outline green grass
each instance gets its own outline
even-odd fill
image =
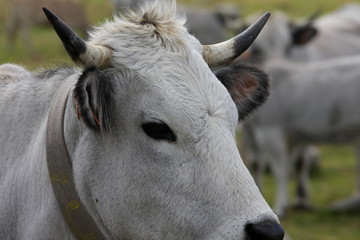
[[[320,169],[311,173],[310,188],[310,195],[312,206],[312,210],[306,211],[302,211],[290,208],[285,217],[281,221],[288,235],[294,240],[360,240],[360,210],[349,213],[337,213],[330,210],[330,206],[335,202],[352,196],[355,190],[355,168],[356,164],[355,159],[355,155],[351,146],[345,145],[320,145],[321,152]],[[272,207],[275,199],[276,186],[274,177],[267,173],[264,179],[264,186],[261,193]],[[295,181],[292,177],[288,187],[289,193],[289,201],[291,207],[295,202]],[[241,143],[241,134],[238,134],[238,142]],[[246,156],[242,157],[246,160]],[[239,148],[241,152],[240,144]]]
[[[335,214],[329,211],[329,205],[335,201],[348,197],[352,194],[355,187],[355,162],[353,153],[349,146],[322,146],[321,171],[311,179],[311,199],[315,210],[308,212],[300,212],[291,210],[282,222],[286,230],[293,240],[360,240],[360,213],[344,214]],[[26,49],[22,43],[18,41],[14,50],[10,51],[5,45],[4,18],[6,11],[5,1],[0,1],[0,63],[11,62],[24,65],[31,69],[51,66],[60,62],[70,62],[59,40],[51,28],[35,27],[32,30],[34,48],[30,51]],[[315,0],[311,1],[305,0],[229,0],[241,8],[243,14],[248,14],[254,11],[271,11],[281,9],[293,16],[299,17],[311,15],[317,9],[321,9],[324,13],[335,8],[348,1],[338,0]],[[111,15],[112,10],[107,0],[87,0],[82,2],[92,25],[98,23]],[[271,176],[266,176],[265,180],[264,195],[268,202],[272,203],[275,189],[274,180]],[[178,0],[182,3],[189,3],[199,6],[206,3],[207,7],[215,7],[220,0]],[[294,181],[289,186],[290,195],[294,196]]]
[[[20,40],[16,42],[14,49],[8,49],[5,42],[5,38],[0,38],[0,49],[2,49],[0,57],[0,62],[8,62],[20,64],[26,66],[30,69],[35,69],[39,67],[47,67],[61,61],[62,62],[69,62],[69,59],[61,43],[53,32],[48,29],[35,27],[32,30],[34,38],[32,39],[33,47],[31,50],[25,48],[23,44]],[[0,26],[0,36],[4,36],[4,28]]]
[[[335,214],[328,211],[314,210],[315,211],[310,213],[306,212],[289,212],[289,217],[281,221],[286,231],[292,240],[358,240],[360,235],[360,225],[359,214]]]
[[[290,210],[287,215],[282,221],[287,233],[291,236],[292,240],[358,240],[360,236],[360,212],[348,213],[335,213],[329,210],[329,206],[334,202],[348,197],[353,194],[355,187],[355,161],[352,149],[348,146],[338,146],[331,145],[327,146],[321,146],[321,169],[311,180],[311,198],[313,206],[313,211],[305,212],[294,210]],[[274,179],[270,176],[266,176],[264,190],[263,194],[269,203],[273,203],[275,190],[274,185]],[[294,195],[294,182],[292,181],[289,188],[292,204]]]

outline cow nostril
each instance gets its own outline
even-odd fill
[[[254,223],[248,223],[245,227],[247,233],[251,240],[283,240],[284,236],[284,231],[281,225],[275,222],[265,221],[264,222]]]

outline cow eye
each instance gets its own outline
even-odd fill
[[[171,142],[176,142],[176,137],[172,130],[166,124],[162,122],[150,122],[142,124],[142,128],[145,133],[150,137],[157,140],[165,140]]]

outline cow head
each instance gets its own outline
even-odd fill
[[[203,47],[184,27],[185,20],[177,15],[174,1],[156,1],[105,23],[90,33],[90,39],[86,42],[79,38],[51,12],[44,10],[73,60],[81,66],[82,71],[70,100],[74,107],[67,109],[65,116],[65,139],[72,160],[75,182],[81,199],[103,232],[115,239],[240,239],[282,239],[283,231],[277,218],[263,198],[243,163],[236,146],[235,133],[238,121],[264,102],[268,93],[268,77],[257,68],[241,63],[230,63],[251,44],[267,20],[267,14],[242,34],[224,43]]]
[[[246,55],[254,62],[262,64],[263,63],[270,59],[283,59],[289,57],[294,48],[305,46],[313,40],[317,36],[318,32],[317,28],[313,24],[314,16],[313,16],[303,23],[295,23],[290,21],[286,15],[280,12],[275,12],[256,40],[252,45]],[[252,15],[249,19],[254,19]]]

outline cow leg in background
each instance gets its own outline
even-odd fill
[[[349,211],[360,210],[360,140],[358,140],[354,145],[355,154],[356,158],[356,190],[355,195],[347,199],[339,201],[332,205],[332,209],[336,211]]]
[[[320,153],[319,149],[315,146],[309,145],[311,146],[300,146],[295,148],[293,152],[292,159],[292,166],[295,166],[296,184],[297,182],[296,191],[296,202],[294,207],[300,209],[310,209],[311,207],[309,195],[310,183],[309,183],[311,168],[318,162],[320,157]]]
[[[255,129],[255,137],[258,148],[259,157],[259,161],[263,161],[264,163],[269,162],[276,181],[277,189],[276,197],[275,201],[274,210],[277,214],[280,217],[284,215],[286,211],[288,204],[288,186],[290,169],[289,168],[289,159],[287,151],[287,146],[285,136],[283,130],[279,128],[264,128],[260,129]]]

